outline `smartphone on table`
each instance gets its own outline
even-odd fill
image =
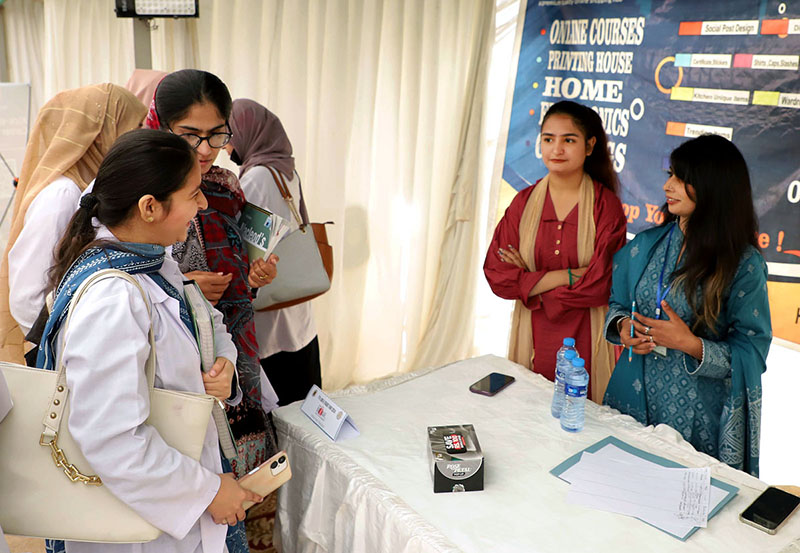
[[[469,387],[470,392],[488,396],[492,396],[508,386],[515,381],[514,377],[500,373],[493,372],[473,384]]]
[[[281,451],[245,475],[238,479],[238,483],[244,488],[248,490],[253,491],[260,496],[265,497],[289,480],[292,475],[287,455],[285,451]],[[243,503],[244,510],[250,507],[255,503],[247,501]]]
[[[755,527],[770,534],[775,534],[781,526],[800,505],[800,498],[776,487],[769,487],[750,504],[739,516],[741,522]]]

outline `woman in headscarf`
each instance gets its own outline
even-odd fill
[[[153,98],[158,83],[168,74],[164,71],[144,69],[135,69],[125,86],[126,89],[130,91],[144,104],[149,106]]]
[[[0,342],[3,360],[23,362],[23,335],[29,332],[42,308],[47,290],[47,273],[53,262],[53,251],[77,208],[81,194],[93,180],[105,155],[118,136],[140,126],[147,108],[123,87],[105,83],[60,92],[42,107],[30,136],[21,170],[8,243],[0,272]]]
[[[293,198],[299,198],[302,218],[307,221],[308,217],[299,177],[296,171],[291,144],[278,117],[257,102],[247,99],[234,100],[230,124],[233,135],[226,148],[234,162],[241,166],[239,178],[248,201],[282,217],[295,229],[299,226],[279,190],[275,178],[268,168],[272,168],[282,175]],[[255,321],[261,364],[282,405],[304,398],[312,384],[321,385],[319,346],[310,303],[304,303],[277,310],[255,312]]]

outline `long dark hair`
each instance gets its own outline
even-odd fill
[[[575,102],[565,100],[553,104],[546,113],[542,121],[542,127],[551,115],[565,115],[570,117],[578,128],[582,131],[587,141],[594,137],[596,142],[592,152],[586,159],[584,163],[584,170],[591,177],[613,192],[617,192],[619,185],[618,177],[614,170],[608,147],[608,140],[600,116],[591,108]]]
[[[168,200],[171,194],[183,186],[188,175],[195,165],[195,152],[185,140],[173,134],[147,129],[137,129],[123,134],[116,140],[101,164],[95,182],[92,193],[82,198],[80,207],[73,216],[63,237],[56,248],[54,265],[48,273],[50,289],[54,289],[74,261],[89,247],[103,244],[97,240],[91,218],[96,217],[100,223],[112,227],[124,222],[137,207],[140,197],[150,194],[169,208]]]
[[[232,101],[230,93],[225,84],[214,74],[204,71],[193,69],[184,69],[166,75],[157,87],[155,95],[155,105],[160,124],[163,128],[185,117],[193,105],[201,103],[210,103],[215,106],[224,120],[228,121],[232,108]]]
[[[718,135],[703,135],[683,143],[671,153],[670,160],[672,173],[687,185],[686,193],[697,205],[688,218],[685,231],[685,249],[682,266],[673,275],[684,284],[688,302],[697,318],[694,328],[706,327],[713,332],[722,306],[723,295],[735,275],[740,259],[748,246],[757,247],[758,225],[752,199],[751,185],[747,163],[738,148],[728,140]],[[678,219],[664,205],[661,209],[667,224]],[[702,306],[698,306],[695,291],[699,285],[702,290]],[[688,189],[689,184],[693,189],[693,193]]]

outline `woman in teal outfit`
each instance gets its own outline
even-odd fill
[[[640,233],[615,255],[611,296],[605,330],[607,341],[629,347],[618,360],[603,402],[632,416],[644,424],[669,424],[697,449],[737,468],[758,476],[761,406],[761,380],[771,339],[771,326],[766,282],[767,266],[756,245],[757,226],[747,165],[740,151],[729,141],[719,136],[705,135],[685,142],[670,154],[670,176],[665,185],[664,224]],[[631,316],[635,299],[635,317]]]

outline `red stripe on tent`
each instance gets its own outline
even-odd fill
[[[681,22],[679,28],[679,35],[684,36],[696,36],[701,35],[703,22],[699,21],[695,21],[693,22]]]
[[[777,20],[763,20],[761,26],[761,35],[777,35],[788,34],[789,24],[789,19],[779,19]]]

